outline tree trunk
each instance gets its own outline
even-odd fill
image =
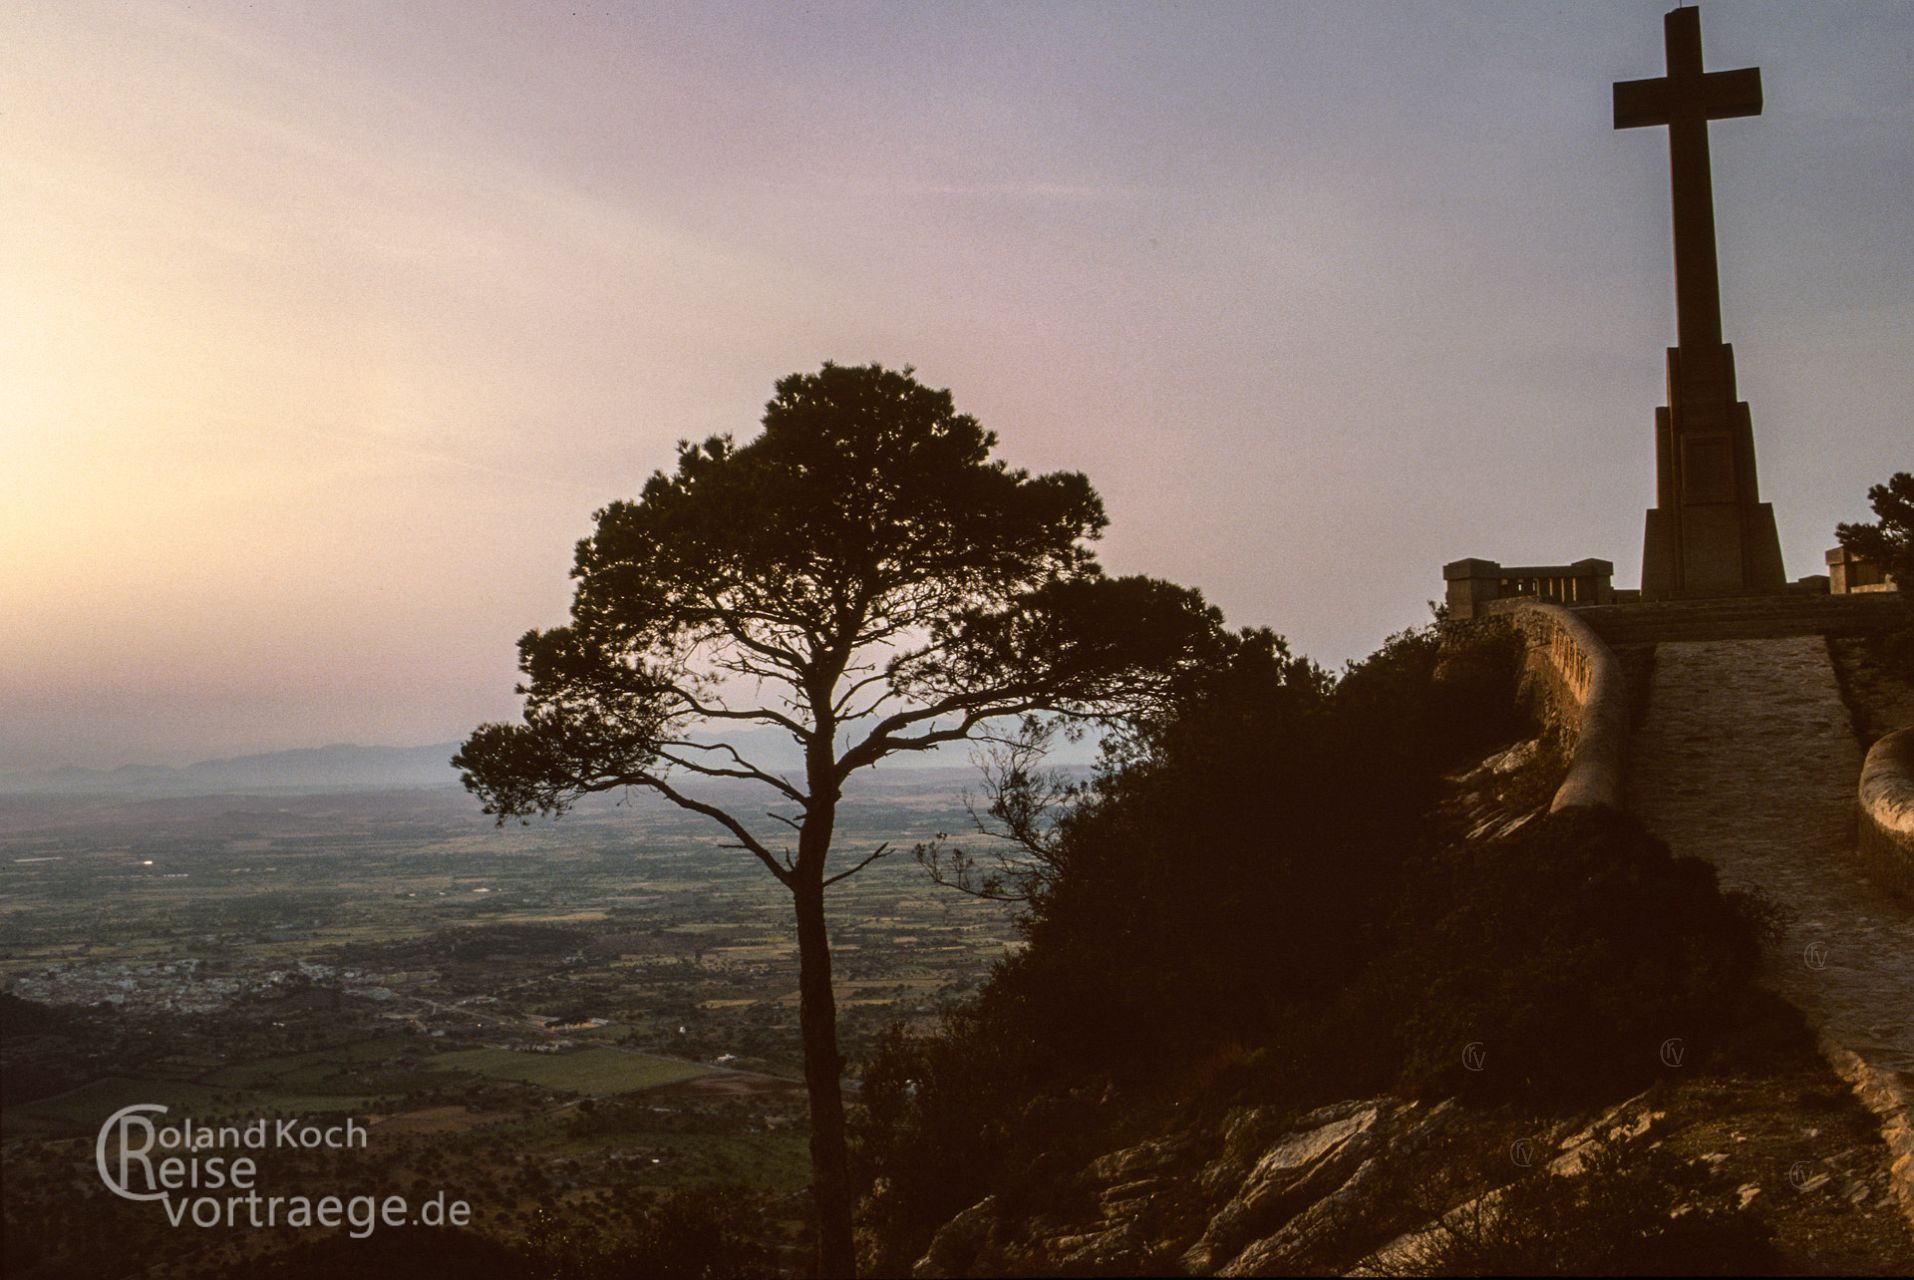
[[[792,887],[796,912],[800,973],[800,1022],[811,1125],[810,1145],[813,1191],[818,1230],[817,1273],[828,1280],[855,1275],[855,1263],[852,1236],[852,1209],[835,1008],[821,868],[812,875],[803,875]]]

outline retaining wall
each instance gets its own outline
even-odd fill
[[[1545,721],[1561,736],[1571,755],[1568,771],[1551,804],[1551,812],[1578,807],[1623,807],[1624,757],[1629,726],[1626,685],[1618,662],[1609,647],[1571,610],[1551,604],[1525,603],[1495,610],[1524,637],[1527,651],[1525,678]]]
[[[1858,791],[1859,819],[1859,847],[1867,872],[1879,882],[1897,892],[1914,897],[1914,728],[1893,731],[1879,739],[1868,753],[1862,769]]]

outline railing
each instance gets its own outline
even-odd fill
[[[1607,604],[1615,599],[1612,587],[1613,564],[1604,560],[1587,559],[1560,566],[1505,566],[1493,561],[1471,558],[1444,565],[1445,595],[1450,614],[1460,620],[1483,615],[1497,602],[1534,600],[1571,606]]]

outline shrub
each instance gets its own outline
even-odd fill
[[[907,1271],[918,1250],[938,1225],[982,1197],[998,1172],[1009,1141],[1007,1106],[1030,1092],[1035,1081],[1013,1082],[1003,1052],[1008,1040],[979,1032],[974,1011],[958,1014],[940,1035],[912,1036],[896,1025],[881,1035],[861,1079],[860,1104],[851,1121],[853,1168],[860,1185],[871,1188],[859,1220],[875,1242],[869,1269],[885,1274]]]
[[[1497,1193],[1446,1217],[1440,1233],[1415,1261],[1414,1274],[1459,1275],[1759,1275],[1787,1272],[1763,1217],[1703,1203],[1700,1175],[1664,1150],[1632,1150],[1613,1145],[1598,1152],[1579,1176],[1559,1177],[1537,1168]]]
[[[378,1229],[360,1240],[342,1233],[305,1241],[267,1260],[243,1263],[233,1273],[282,1280],[325,1280],[345,1274],[372,1280],[434,1280],[481,1275],[506,1280],[531,1280],[534,1274],[508,1247],[469,1231],[408,1225]]]
[[[1265,631],[1235,637],[1227,662],[1188,683],[1173,714],[1137,727],[1044,852],[1049,869],[1021,922],[1030,946],[998,967],[978,1000],[932,1037],[887,1036],[864,1074],[857,1134],[868,1227],[905,1257],[941,1221],[1069,1149],[1101,1121],[1083,1099],[1102,1094],[1104,1081],[1148,1090],[1214,1063],[1221,1047],[1285,1044],[1296,1027],[1315,1026],[1340,993],[1385,947],[1387,914],[1403,865],[1427,838],[1422,820],[1443,769],[1489,735],[1513,736],[1515,660],[1506,630],[1485,628],[1440,639],[1433,629],[1403,633],[1334,682]],[[1227,1072],[1208,1071],[1212,1083],[1251,1081],[1283,1061],[1283,1051],[1247,1053]]]
[[[560,1217],[543,1208],[536,1211],[526,1237],[518,1243],[515,1273],[510,1266],[483,1274],[521,1274],[529,1280],[610,1280],[641,1275],[654,1280],[742,1280],[771,1272],[772,1251],[759,1240],[765,1231],[750,1193],[741,1188],[701,1187],[682,1189],[651,1203],[638,1216],[630,1233],[614,1235],[580,1222],[575,1211]]]
[[[865,1074],[857,1151],[880,1268],[906,1267],[938,1224],[991,1192],[1010,1197],[1109,1137],[1124,1109],[1101,1106],[1107,1082],[1131,1098],[1197,1081],[1294,1106],[1391,1089],[1560,1111],[1621,1097],[1672,1071],[1800,1061],[1812,1048],[1798,1013],[1753,985],[1764,918],[1751,899],[1721,894],[1706,863],[1678,857],[1622,813],[1574,811],[1534,820],[1509,837],[1439,849],[1427,820],[1446,769],[1519,735],[1519,640],[1495,626],[1402,633],[1332,684],[1265,632],[1241,636],[1228,663],[1188,689],[1174,716],[1142,726],[1046,849],[1047,870],[1022,922],[1029,946],[997,968],[977,999],[932,1037],[888,1036]]]
[[[1837,539],[1847,551],[1876,563],[1895,580],[1903,599],[1914,601],[1914,473],[1900,472],[1893,475],[1884,483],[1871,486],[1867,496],[1877,519],[1870,523],[1842,523],[1837,526]]]
[[[1353,998],[1357,1022],[1392,1040],[1401,1085],[1413,1093],[1573,1107],[1632,1091],[1673,1070],[1777,1060],[1808,1052],[1809,1037],[1796,1011],[1754,985],[1764,922],[1754,902],[1720,894],[1710,865],[1675,856],[1631,817],[1608,810],[1569,810],[1532,823],[1507,839],[1472,843],[1449,851],[1410,888],[1401,922],[1403,942],[1368,974]]]

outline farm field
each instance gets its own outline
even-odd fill
[[[798,1249],[808,1171],[796,1017],[796,956],[784,892],[753,862],[674,810],[603,802],[554,823],[496,829],[460,791],[164,798],[0,796],[0,1142],[5,1143],[7,1237],[37,1238],[8,1276],[84,1271],[91,1239],[143,1240],[178,1273],[211,1273],[296,1236],[164,1231],[148,1207],[110,1197],[93,1171],[93,1139],[108,1116],[137,1102],[167,1106],[164,1122],[359,1122],[368,1136],[361,1148],[272,1153],[260,1176],[277,1190],[434,1190],[471,1203],[474,1229],[510,1242],[559,1204],[610,1231],[660,1190],[720,1184],[761,1204],[767,1239]],[[1016,944],[1006,909],[935,887],[905,851],[840,886],[831,911],[842,1034],[852,1065],[892,1021],[925,1024]],[[853,857],[886,840],[901,848],[969,823],[957,794],[971,779],[962,769],[898,776],[846,798],[840,847]]]

